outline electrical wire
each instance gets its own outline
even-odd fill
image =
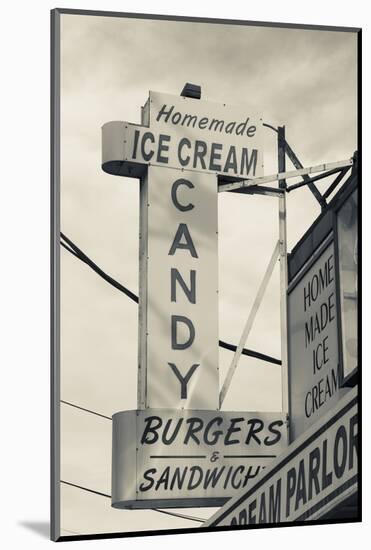
[[[67,401],[61,399],[60,402],[62,403],[70,406],[84,411],[95,415],[109,420],[112,420],[112,417],[107,416],[100,413],[98,413],[89,409],[79,406]]]
[[[79,259],[86,264],[107,282],[122,292],[135,302],[138,303],[138,297],[132,292],[117,281],[105,272],[65,235],[61,232],[61,237],[67,244],[61,242],[65,249],[69,251]]]
[[[61,231],[61,245],[70,253],[87,265],[107,282],[122,292],[132,300],[138,303],[139,301],[138,297],[131,291],[105,272],[72,241],[63,233]],[[245,348],[244,347],[241,354],[267,362],[278,365],[282,364],[281,360],[259,352]],[[230,351],[236,351],[237,347],[235,345],[219,340],[219,346]]]
[[[206,521],[206,519],[182,514],[163,510],[159,509],[150,509],[153,511],[172,516],[187,520],[194,521],[202,523]],[[60,482],[66,485],[91,493],[107,498],[111,498],[111,495],[98,491],[76,484],[64,480],[60,480]]]
[[[132,292],[105,272],[90,258],[72,241],[66,235],[61,232],[61,243],[62,247],[88,266],[107,282],[137,303],[139,302],[138,297]],[[282,365],[281,361],[277,359],[255,351],[243,348],[242,354],[275,364]],[[179,518],[202,523],[207,520],[204,518],[200,518],[159,509],[152,509],[153,511]],[[111,495],[94,490],[86,487],[62,480],[61,483],[107,498],[111,498]],[[109,420],[113,419],[110,417],[61,399],[61,402],[72,407]],[[230,351],[236,351],[238,346],[219,340],[219,346]]]

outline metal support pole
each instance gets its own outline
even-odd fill
[[[309,181],[310,179],[307,174],[303,174],[303,180],[308,183],[308,186],[311,191],[321,206],[322,211],[326,208],[326,201],[323,199],[322,195],[314,183]],[[299,170],[303,168],[302,164],[296,155],[287,142],[286,143],[286,153],[295,167]]]
[[[254,322],[256,316],[275,265],[279,255],[279,243],[278,241],[273,252],[266,271],[256,296],[238,345],[225,379],[219,396],[219,407],[221,407],[231,383],[245,344]]]
[[[240,190],[241,193],[243,189],[248,189],[252,187],[256,188],[256,187],[266,183],[291,178],[295,178],[302,176],[303,180],[309,187],[314,185],[308,175],[310,174],[332,170],[339,169],[346,167],[352,166],[354,161],[350,158],[345,160],[322,164],[304,168],[281,172],[267,176],[250,179],[229,183],[223,183],[218,186],[218,190],[219,192]],[[322,202],[326,207],[326,204],[321,195]]]
[[[281,354],[282,366],[281,370],[282,376],[282,411],[288,415],[289,410],[289,402],[288,393],[289,389],[288,382],[288,346],[287,323],[287,288],[288,284],[287,261],[287,229],[286,206],[286,194],[279,197],[279,245],[280,267],[280,307],[281,341]],[[286,160],[285,156],[286,150],[285,131],[285,127],[278,127],[278,170],[280,174],[286,171]],[[279,188],[286,189],[286,183],[285,179],[279,179]]]

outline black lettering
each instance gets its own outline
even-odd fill
[[[209,119],[206,117],[204,117],[200,119],[198,125],[200,129],[205,129],[207,126]]]
[[[308,283],[307,286],[305,286],[303,290],[304,292],[304,311],[306,311],[308,305],[309,308],[311,304],[310,295],[310,283]]]
[[[144,419],[146,425],[143,433],[141,439],[141,444],[153,444],[158,440],[159,436],[157,431],[162,425],[162,419],[157,416],[151,416]]]
[[[220,468],[215,468],[211,470],[209,469],[206,471],[204,483],[203,487],[206,489],[210,486],[214,488],[217,484],[225,469],[225,465]]]
[[[256,499],[255,499],[249,504],[248,509],[248,523],[251,524],[255,524],[256,522],[256,516],[254,512],[256,508]]]
[[[264,426],[264,422],[260,419],[256,418],[251,418],[247,423],[249,427],[249,430],[245,443],[247,445],[249,444],[251,439],[254,439],[259,445],[261,444],[261,440],[256,436],[256,434],[262,431]]]
[[[328,443],[326,438],[323,442],[322,453],[322,490],[326,489],[328,486],[332,484],[332,472],[327,472],[327,445]]]
[[[265,499],[265,492],[261,493],[259,509],[258,523],[263,524],[265,524],[267,521],[266,503]]]
[[[181,118],[181,113],[179,112],[175,112],[172,116],[171,120],[174,125],[178,124]]]
[[[234,489],[237,489],[241,487],[242,482],[242,478],[239,479],[239,481],[236,481],[236,478],[237,474],[242,473],[243,473],[244,469],[244,466],[240,465],[242,466],[238,466],[234,472],[231,479],[231,484]]]
[[[253,468],[253,466],[249,466],[245,476],[244,487],[248,482],[248,481],[255,478],[259,473],[261,468],[260,466],[256,466],[255,472],[256,473],[252,474]]]
[[[319,403],[319,407],[320,407],[324,404],[323,393],[324,395],[323,386],[323,379],[321,379],[318,383],[318,391]]]
[[[281,479],[279,478],[276,482],[276,484],[269,487],[269,523],[277,523],[280,521],[281,513]]]
[[[134,135],[133,151],[132,155],[133,159],[136,159],[137,148],[138,144],[139,138],[140,133],[139,130],[135,130]]]
[[[145,132],[143,135],[141,143],[141,152],[142,156],[145,161],[149,161],[153,156],[154,152],[153,149],[151,150],[147,153],[145,149],[146,142],[149,141],[153,144],[155,142],[155,138],[151,132]]]
[[[232,172],[236,173],[238,172],[237,163],[237,159],[235,146],[231,146],[228,152],[226,160],[224,167],[224,172],[227,172],[231,170]]]
[[[308,327],[308,322],[305,322],[305,346],[307,349],[308,344],[309,344],[313,341],[314,337],[313,332],[313,317],[311,316],[310,318],[309,325]]]
[[[172,349],[177,350],[182,350],[186,349],[192,345],[194,341],[195,335],[195,331],[194,326],[191,320],[185,316],[173,315],[171,317],[171,345]],[[177,335],[177,327],[179,323],[182,323],[188,327],[189,333],[188,339],[184,342],[178,342]]]
[[[249,157],[249,152],[247,148],[242,148],[240,174],[244,174],[249,175],[252,170],[252,174],[254,177],[256,172],[257,158],[257,151],[256,149],[252,149],[252,150]]]
[[[334,279],[333,271],[334,267],[333,259],[333,255],[331,254],[327,262],[328,272],[328,284],[330,284]]]
[[[183,167],[188,165],[190,160],[190,156],[189,155],[185,158],[182,157],[182,150],[184,146],[191,148],[191,143],[189,139],[187,138],[183,138],[179,141],[178,150],[178,159],[180,163]]]
[[[185,282],[182,276],[176,268],[171,268],[171,302],[177,302],[176,295],[176,282],[178,282],[182,288],[190,303],[195,304],[196,302],[196,270],[190,270],[190,286],[188,287]]]
[[[244,509],[239,512],[238,525],[247,525],[247,513],[245,509]]]
[[[255,134],[256,130],[256,126],[252,125],[253,126],[249,126],[249,128],[247,130],[246,135],[249,137],[253,137]]]
[[[307,501],[306,485],[304,465],[304,459],[301,459],[299,465],[297,480],[297,484],[295,504],[295,512],[299,507],[301,500],[305,505]]]
[[[318,447],[310,452],[309,459],[309,463],[308,486],[308,499],[311,501],[313,494],[317,495],[320,491],[320,485],[318,477],[320,466],[320,451]],[[313,487],[314,485],[315,493],[313,492]]]
[[[215,125],[215,131],[217,131],[219,127],[219,131],[222,132],[224,125],[224,120],[212,119],[212,120],[210,124],[209,129],[211,130],[213,129],[213,125]]]
[[[200,364],[193,364],[191,368],[189,370],[185,377],[182,376],[177,367],[175,364],[169,362],[168,364],[181,384],[181,394],[180,398],[183,399],[187,399],[187,385],[190,379],[195,371],[199,365]]]
[[[314,274],[312,279],[310,287],[311,289],[311,299],[314,303],[315,302],[318,296],[319,292],[319,286],[318,275],[316,274]]]
[[[225,437],[224,442],[225,445],[232,445],[240,442],[240,440],[238,439],[230,439],[230,436],[234,433],[240,432],[242,428],[238,427],[235,427],[236,424],[244,421],[244,417],[239,417],[241,418],[232,418]]]
[[[142,483],[139,486],[139,491],[144,492],[149,490],[153,487],[154,483],[154,478],[150,476],[153,475],[157,472],[156,468],[152,468],[144,472],[143,477],[145,481],[148,481],[148,484]]]
[[[198,256],[188,229],[187,225],[183,223],[180,223],[175,236],[168,255],[174,255],[177,249],[184,249],[189,251],[192,257],[198,258]],[[180,242],[183,236],[184,236],[186,242],[182,243]]]
[[[170,140],[170,136],[168,135],[160,134],[157,155],[157,162],[162,163],[168,163],[168,157],[166,156],[162,156],[162,153],[169,151],[169,146],[164,143],[171,141]]]
[[[290,510],[291,498],[294,496],[296,487],[296,472],[295,468],[290,468],[287,473],[287,481],[286,502],[286,518],[290,516]]]
[[[183,487],[187,472],[187,468],[182,469],[178,467],[174,469],[174,473],[172,479],[170,483],[170,490],[174,489],[176,482],[177,484],[177,489],[181,490]]]
[[[357,455],[358,453],[358,415],[356,414],[350,419],[349,442],[349,469],[352,469],[354,464],[354,450]]]
[[[273,433],[273,437],[267,436],[264,440],[264,445],[269,446],[273,445],[279,442],[282,436],[281,432],[279,429],[275,429],[275,426],[279,427],[283,426],[284,422],[281,420],[277,420],[272,422],[268,425],[268,430],[272,435]]]
[[[174,205],[179,211],[183,212],[192,210],[194,208],[194,204],[190,203],[186,205],[182,205],[179,201],[177,197],[177,191],[180,186],[185,186],[189,188],[189,189],[193,189],[194,187],[193,183],[188,180],[184,179],[178,179],[173,183],[171,191],[171,195],[172,201]]]
[[[313,407],[311,399],[312,394],[313,393],[309,392],[306,394],[305,401],[305,414],[308,419],[311,415],[313,411]],[[309,399],[309,405],[308,402],[308,397]]]
[[[245,133],[246,129],[249,120],[249,116],[245,121],[245,122],[238,124],[236,128],[236,135],[242,135]]]
[[[184,443],[186,446],[191,438],[198,446],[200,444],[200,440],[195,434],[199,432],[203,429],[204,424],[203,420],[197,417],[192,417],[188,419],[187,418],[186,424],[187,422],[188,427],[186,435],[184,439]]]
[[[161,475],[156,484],[155,490],[158,491],[162,484],[164,486],[163,489],[165,490],[168,488],[169,484],[170,471],[170,467],[169,466],[165,468]]]
[[[318,386],[314,386],[312,389],[312,397],[313,411],[318,410],[319,407],[318,402]]]
[[[328,336],[326,336],[323,340],[323,361],[325,365],[329,360],[328,351]]]
[[[223,423],[223,418],[221,417],[214,417],[207,425],[205,429],[204,436],[204,442],[208,445],[215,445],[218,441],[223,432],[222,430],[214,430],[212,433],[211,437],[209,437],[209,433],[213,425],[216,424],[219,426]]]
[[[156,121],[159,121],[162,116],[165,116],[165,122],[168,122],[168,120],[174,108],[174,106],[171,106],[170,110],[169,110],[166,112],[167,105],[163,105],[156,118]]]
[[[194,128],[197,120],[197,116],[195,115],[193,115],[185,114],[182,121],[182,125],[186,125],[188,128],[192,123],[192,125]]]
[[[192,490],[198,487],[200,484],[202,480],[203,474],[201,467],[197,466],[193,466],[189,469],[191,473],[188,485],[188,490]],[[197,472],[199,476],[194,482],[194,479],[196,475]]]
[[[211,170],[220,171],[221,169],[221,165],[214,162],[217,160],[221,160],[221,154],[216,152],[222,150],[222,144],[214,143],[212,143],[211,146],[210,158],[209,169]]]
[[[225,129],[225,133],[230,134],[232,134],[236,125],[236,122],[230,122],[226,125]]]
[[[207,150],[207,146],[205,142],[200,140],[196,140],[195,144],[194,155],[193,164],[193,168],[197,168],[197,160],[199,160],[202,168],[206,170],[206,164],[204,158],[206,154]]]
[[[170,429],[171,427],[174,423],[173,419],[168,419],[164,427],[162,438],[162,442],[166,445],[170,445],[174,441],[178,434],[183,421],[182,417],[175,422],[175,425],[172,434],[169,435]]]
[[[333,459],[334,463],[334,471],[337,478],[340,479],[344,473],[346,465],[348,451],[347,446],[347,436],[345,428],[342,424],[338,429],[335,436],[334,447],[334,455]],[[339,445],[342,441],[341,448],[341,453],[339,458]]]

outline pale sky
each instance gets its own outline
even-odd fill
[[[186,81],[201,85],[204,100],[245,106],[272,125],[285,124],[287,140],[305,166],[349,158],[356,148],[356,35],[351,33],[181,22],[158,21],[77,15],[62,15],[61,157],[61,229],[103,269],[134,292],[138,294],[138,252],[139,182],[133,179],[114,177],[101,171],[101,125],[111,119],[140,123],[140,108],[146,101],[149,89],[179,95]],[[105,282],[78,260],[62,249],[61,272],[61,395],[64,400],[108,416],[118,411],[136,408],[137,347],[137,305]],[[223,193],[219,200],[219,338],[237,344],[278,236],[278,206],[275,198]],[[105,493],[110,493],[111,422],[62,404],[62,479]],[[111,509],[109,499],[62,485],[62,534],[191,527],[199,524],[149,511],[132,512]],[[281,406],[280,367],[243,356],[224,404],[224,410],[279,411]],[[278,264],[246,346],[280,358]],[[287,195],[289,251],[320,212],[319,206],[308,189],[303,188]],[[267,129],[265,144],[265,174],[277,172],[275,134]],[[221,384],[234,354],[219,348]],[[184,513],[207,518],[212,509],[191,509]],[[325,180],[317,185],[323,191],[326,185]]]

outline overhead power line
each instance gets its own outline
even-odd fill
[[[62,246],[71,253],[87,265],[92,269],[107,282],[122,292],[135,302],[138,303],[138,297],[132,292],[117,281],[105,272],[78,247],[66,236],[61,232],[61,237],[65,242],[61,241]]]
[[[182,514],[160,509],[150,509],[150,510],[164,514],[165,514],[179,518],[197,522],[204,523],[207,519]],[[91,493],[107,498],[111,498],[111,495],[98,491],[76,484],[63,480],[59,481],[66,485]]]
[[[112,417],[107,416],[102,414],[83,407],[79,406],[67,401],[61,399],[60,402],[62,403],[70,406],[84,411],[95,415],[109,420],[112,420]]]
[[[138,296],[105,272],[72,241],[63,233],[61,231],[61,245],[69,252],[81,261],[87,265],[107,282],[137,303],[139,302]],[[245,348],[242,349],[242,354],[251,357],[267,362],[278,365],[282,364],[281,360],[259,352]],[[236,351],[237,347],[233,344],[230,344],[219,339],[219,346],[230,351]]]

